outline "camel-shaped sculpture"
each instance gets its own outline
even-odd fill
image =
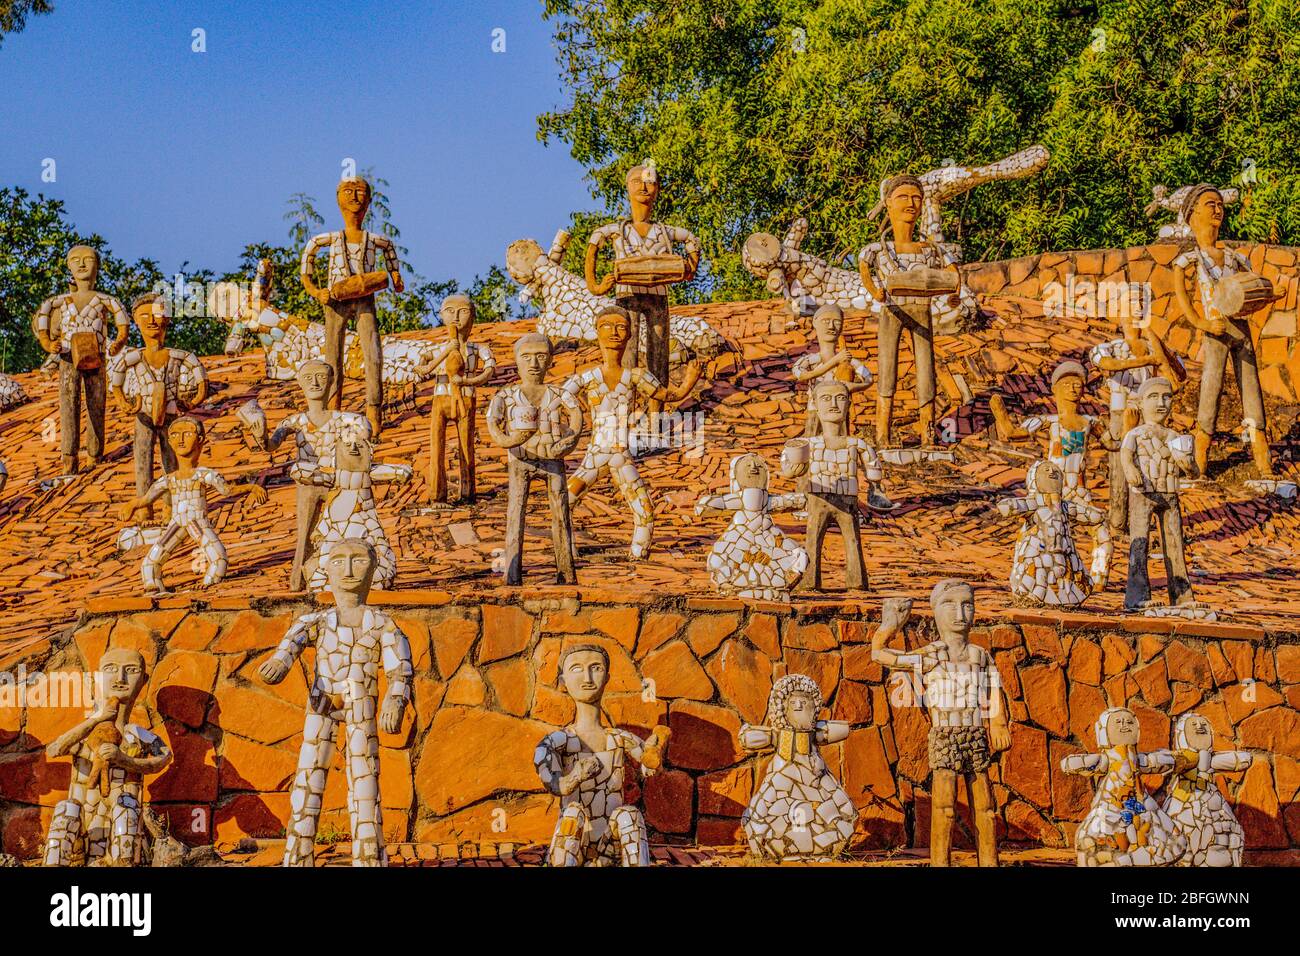
[[[521,286],[520,301],[538,305],[537,331],[547,335],[553,341],[566,340],[587,344],[596,342],[595,317],[602,309],[615,304],[613,298],[591,294],[582,277],[564,269],[562,262],[570,237],[567,231],[559,230],[547,252],[533,239],[522,239],[508,245],[506,256],[506,267],[513,280]],[[722,336],[698,316],[669,315],[670,366],[681,366],[692,356],[704,360],[712,359],[727,347]]]
[[[826,303],[878,316],[881,305],[867,292],[856,270],[833,266],[825,259],[804,252],[799,248],[808,231],[807,219],[797,218],[781,241],[770,233],[758,232],[748,237],[742,249],[742,262],[751,273],[764,280],[769,291],[786,299],[798,315]],[[1036,145],[981,167],[945,165],[918,176],[923,186],[922,212],[917,237],[939,244],[951,262],[961,262],[960,245],[946,242],[942,229],[942,205],[977,186],[989,182],[1024,178],[1044,169],[1051,155],[1044,147]],[[940,334],[955,334],[979,324],[980,311],[973,294],[964,288],[955,296],[936,296],[931,303],[934,330]],[[879,213],[879,205],[869,214],[872,219]]]

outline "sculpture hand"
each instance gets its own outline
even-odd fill
[[[132,501],[122,506],[119,510],[119,516],[122,521],[130,521],[137,512],[145,510],[145,506],[137,500]]]
[[[116,355],[120,353],[126,345],[127,339],[127,330],[124,328],[114,340],[109,345],[108,351],[110,355]]]
[[[913,601],[909,598],[895,599],[885,599],[882,605],[882,618],[881,629],[895,632],[902,629],[910,617]]]
[[[1004,517],[1010,516],[1012,512],[1012,507],[1013,499],[1004,498],[998,500],[996,504],[997,509],[1000,515]]]
[[[331,294],[329,289],[325,288],[320,288],[313,293],[313,297],[323,306],[328,305],[331,299]]]
[[[595,295],[604,295],[614,286],[615,282],[614,276],[612,273],[598,282],[595,291]]]
[[[405,706],[405,699],[395,696],[390,696],[385,699],[382,707],[379,722],[381,731],[387,734],[396,734],[400,727]]]
[[[1206,320],[1205,326],[1205,330],[1208,334],[1215,335],[1223,335],[1227,330],[1227,322],[1220,316],[1216,313],[1212,313]]]
[[[247,494],[246,502],[256,505],[266,504],[268,498],[268,494],[265,488],[260,485],[254,484]]]
[[[276,657],[272,656],[261,665],[258,670],[259,675],[265,683],[273,685],[280,683],[288,673],[289,665]]]
[[[390,274],[393,292],[400,294],[404,291],[404,281],[399,273],[394,272]]]
[[[100,745],[96,752],[97,758],[107,764],[113,763],[118,757],[120,753],[119,747],[115,744],[106,742]]]
[[[48,334],[42,332],[38,334],[38,341],[43,350],[51,354],[57,354],[60,349],[59,343],[55,342],[49,338]]]

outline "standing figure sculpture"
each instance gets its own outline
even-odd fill
[[[792,376],[796,382],[807,385],[808,391],[804,436],[811,437],[820,433],[820,420],[816,413],[812,393],[818,383],[825,380],[843,381],[851,396],[864,390],[872,383],[872,376],[866,365],[851,355],[844,347],[842,338],[844,318],[842,308],[832,304],[820,306],[812,316],[812,325],[818,346],[816,351],[805,354],[796,360],[792,367]],[[853,431],[852,416],[846,422],[847,430]]]
[[[924,448],[934,444],[935,372],[930,299],[936,295],[956,296],[962,285],[956,265],[948,262],[939,246],[926,239],[916,240],[914,235],[923,207],[923,185],[917,177],[902,174],[882,183],[882,197],[893,241],[882,239],[865,247],[859,255],[859,271],[866,290],[882,305],[878,328],[878,352],[879,370],[876,442],[879,447],[889,446],[896,388],[901,332],[907,329],[911,342],[915,365],[919,442]]]
[[[585,258],[585,277],[588,290],[595,295],[603,295],[614,287],[616,304],[628,313],[631,347],[623,358],[624,368],[645,368],[659,383],[669,384],[669,336],[668,285],[692,280],[699,264],[700,246],[698,239],[686,229],[655,222],[653,217],[660,186],[654,165],[649,163],[630,168],[626,180],[631,218],[600,226],[591,232]],[[596,278],[597,254],[606,241],[613,244],[614,270],[602,280]],[[649,409],[655,422],[662,407],[662,399],[649,398]],[[645,354],[637,354],[643,325],[645,329]],[[679,258],[674,250],[679,243],[686,254]]]
[[[1190,324],[1202,332],[1202,371],[1198,394],[1197,426],[1195,436],[1195,459],[1199,474],[1207,474],[1209,448],[1215,433],[1226,365],[1231,360],[1243,411],[1242,433],[1257,469],[1265,479],[1273,475],[1267,436],[1267,424],[1253,335],[1245,311],[1227,315],[1219,308],[1225,299],[1226,283],[1242,279],[1252,280],[1260,294],[1247,296],[1245,304],[1258,308],[1273,300],[1272,287],[1262,277],[1254,276],[1247,259],[1223,244],[1219,237],[1224,217],[1224,198],[1217,188],[1201,183],[1188,191],[1179,215],[1191,231],[1192,245],[1172,262],[1175,273],[1174,291],[1178,309]]]
[[[1185,760],[1165,751],[1146,753],[1138,750],[1140,730],[1136,716],[1126,708],[1118,707],[1105,710],[1095,723],[1095,734],[1100,753],[1067,755],[1061,762],[1063,772],[1099,778],[1091,809],[1075,833],[1078,866],[1167,866],[1179,861],[1187,850],[1188,841],[1153,797],[1146,792],[1142,779],[1143,774],[1165,774],[1182,770]]]
[[[682,383],[676,387],[668,387],[654,374],[642,368],[627,368],[625,362],[631,328],[628,313],[620,307],[609,307],[597,317],[597,331],[602,357],[601,364],[574,375],[565,383],[564,390],[590,410],[592,425],[591,436],[583,459],[569,480],[570,509],[602,474],[608,473],[632,512],[634,526],[630,554],[634,560],[644,559],[649,551],[653,530],[653,508],[647,484],[639,474],[628,445],[630,421],[633,403],[638,394],[659,403],[677,403],[689,395],[699,377],[700,367],[692,361]]]
[[[656,726],[647,741],[612,725],[600,706],[609,675],[608,653],[599,646],[578,644],[563,650],[559,659],[559,677],[575,706],[575,718],[568,726],[545,736],[536,747],[534,763],[544,789],[560,798],[561,812],[549,849],[548,861],[551,866],[647,866],[651,863],[646,826],[639,808],[623,802],[625,764],[628,756],[640,763],[644,775],[650,776],[660,768],[670,732],[666,726]]]
[[[177,417],[203,402],[207,395],[208,383],[204,367],[194,354],[185,350],[166,347],[166,336],[170,320],[170,310],[166,300],[158,294],[146,294],[132,303],[132,316],[144,341],[144,348],[126,348],[109,360],[109,377],[114,396],[120,408],[134,418],[133,452],[136,494],[142,498],[154,481],[155,445],[158,450],[163,472],[173,472],[177,466],[177,459],[167,437],[170,425]]]
[[[75,245],[67,253],[67,265],[72,277],[73,290],[42,301],[34,321],[36,334],[41,347],[57,359],[59,380],[60,449],[64,474],[76,474],[80,467],[78,458],[81,442],[81,414],[84,395],[87,428],[86,449],[92,467],[99,463],[104,453],[104,420],[107,385],[105,365],[108,356],[117,354],[125,345],[129,328],[127,313],[118,299],[96,289],[100,265],[99,252],[89,246]],[[110,321],[116,326],[116,335],[111,342],[106,341]]]
[[[132,710],[147,679],[144,657],[137,651],[120,648],[105,651],[99,663],[99,687],[101,698],[91,715],[53,741],[46,749],[48,758],[73,757],[72,775],[67,797],[54,807],[43,858],[45,866],[65,866],[82,864],[128,866],[137,863],[142,849],[143,775],[158,772],[171,762],[173,754],[160,737],[130,720]]]
[[[420,371],[427,369],[433,372],[434,389],[430,412],[430,463],[428,499],[431,504],[447,502],[446,435],[448,426],[455,428],[459,459],[458,500],[472,504],[476,497],[475,467],[476,461],[476,390],[491,378],[497,364],[488,346],[468,341],[476,319],[475,305],[467,295],[455,294],[445,298],[440,309],[440,316],[450,332],[450,339],[436,350]]]
[[[1205,717],[1195,711],[1180,715],[1173,732],[1173,754],[1181,756],[1180,768],[1168,779],[1163,810],[1188,841],[1188,848],[1178,865],[1204,867],[1242,867],[1245,838],[1244,830],[1215,782],[1217,773],[1246,770],[1255,758],[1250,751],[1218,751],[1214,750],[1213,729]]]
[[[998,866],[995,824],[995,808],[988,771],[997,754],[1008,749],[1011,741],[1005,699],[998,670],[989,652],[968,641],[975,613],[974,591],[968,583],[948,578],[935,585],[930,598],[939,639],[911,653],[887,649],[886,642],[903,630],[911,610],[911,600],[892,599],[884,601],[881,624],[872,640],[872,659],[886,667],[911,670],[925,691],[914,696],[924,701],[931,723],[928,739],[929,764],[933,775],[930,842],[931,866],[951,865],[951,830],[955,815],[957,775],[965,778],[977,836],[977,858],[979,866]]]
[[[333,370],[329,407],[335,410],[341,409],[344,375],[345,335],[349,322],[353,323],[364,356],[366,387],[366,415],[377,437],[382,427],[383,386],[382,381],[382,352],[376,315],[375,294],[391,285],[394,292],[401,293],[404,289],[398,257],[392,241],[386,237],[366,231],[363,227],[371,201],[371,186],[362,177],[342,178],[337,188],[337,200],[344,222],[343,230],[315,235],[303,250],[300,267],[300,279],[306,292],[321,303],[325,313],[325,360]],[[314,276],[316,256],[322,247],[328,248],[327,286],[317,287]],[[382,254],[385,268],[377,270],[377,259]]]
[[[387,613],[366,604],[376,563],[373,548],[365,540],[347,539],[333,547],[324,565],[336,607],[300,616],[285,635],[277,649],[259,668],[260,678],[269,684],[279,684],[308,645],[315,647],[315,670],[311,680],[297,773],[290,792],[290,818],[286,832],[285,866],[313,867],[315,837],[339,725],[344,733],[343,763],[346,773],[354,866],[385,866],[387,861],[382,820],[378,730],[391,735],[399,730],[405,708],[410,699],[413,668],[409,641]],[[382,667],[387,686],[382,705],[379,699],[379,672]]]
[[[746,751],[775,750],[768,771],[740,819],[752,854],[774,860],[830,860],[839,855],[853,834],[858,814],[849,796],[824,763],[818,745],[836,743],[849,737],[849,722],[818,720],[823,701],[817,682],[804,675],[790,673],[775,682],[770,693],[767,712],[770,726],[741,725],[737,739]]]
[[[516,586],[522,582],[522,548],[528,498],[533,480],[541,480],[546,486],[551,519],[551,530],[558,584],[577,584],[571,518],[563,460],[576,444],[582,432],[582,412],[575,398],[567,391],[544,381],[552,360],[552,344],[547,336],[535,333],[522,336],[515,342],[514,355],[521,382],[501,388],[493,397],[485,417],[491,439],[507,451],[508,489],[506,543],[504,549],[505,583]]]

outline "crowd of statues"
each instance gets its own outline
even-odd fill
[[[335,607],[298,618],[259,675],[277,684],[308,646],[316,648],[299,765],[291,793],[285,864],[309,865],[336,734],[343,730],[355,864],[384,864],[377,734],[397,729],[410,698],[411,650],[389,616],[366,603],[371,587],[391,588],[398,566],[379,515],[374,486],[413,480],[411,466],[376,461],[387,383],[433,380],[427,494],[431,506],[475,502],[479,391],[499,368],[491,350],[474,340],[475,304],[456,294],[442,302],[443,343],[384,343],[378,334],[375,295],[403,284],[392,242],[363,228],[371,189],[356,177],[338,184],[343,229],[314,236],[303,251],[299,280],[325,310],[324,330],[270,306],[270,268],[264,262],[231,330],[236,349],[249,331],[268,344],[268,374],[295,376],[305,407],[272,426],[255,398],[237,410],[248,448],[270,454],[292,438],[297,525],[290,589],[333,592]],[[744,262],[777,293],[812,302],[812,350],[792,362],[791,377],[807,393],[804,434],[784,444],[778,467],[796,490],[772,495],[769,462],[753,451],[732,458],[728,491],[700,497],[696,514],[732,512],[732,520],[705,560],[717,591],[755,600],[789,601],[792,591],[823,588],[825,532],[834,523],[843,541],[845,586],[868,588],[862,541],[864,515],[894,508],[883,488],[884,464],[900,460],[893,442],[901,338],[911,340],[919,449],[936,446],[934,332],[961,330],[978,309],[959,271],[960,248],[943,240],[939,203],[980,182],[1031,174],[1047,160],[1036,147],[985,168],[950,167],[881,183],[881,234],[860,251],[856,276],[798,251],[806,223],[780,242],[761,233],[745,243]],[[1264,406],[1247,318],[1275,294],[1220,237],[1225,194],[1205,184],[1178,191],[1177,307],[1205,335],[1196,432],[1182,436],[1168,426],[1175,393],[1189,384],[1185,368],[1144,317],[1125,317],[1117,339],[1097,345],[1086,358],[1107,380],[1110,415],[1096,418],[1080,410],[1090,372],[1080,361],[1064,361],[1049,373],[1055,411],[1015,422],[998,394],[988,403],[1001,441],[1045,441],[1045,454],[1028,468],[1024,494],[997,501],[998,513],[1021,517],[1009,585],[1017,602],[1077,606],[1108,583],[1118,533],[1131,539],[1124,606],[1131,613],[1213,616],[1191,592],[1179,495],[1183,477],[1205,474],[1228,361],[1242,396],[1242,436],[1262,477],[1271,475]],[[546,485],[557,581],[577,582],[571,510],[588,490],[608,476],[632,515],[631,559],[645,559],[653,545],[654,499],[627,434],[632,412],[645,410],[653,431],[661,412],[689,398],[720,338],[700,322],[668,315],[668,287],[695,276],[701,245],[688,230],[654,221],[658,173],[646,163],[628,171],[629,217],[592,231],[582,281],[561,268],[566,233],[545,253],[530,240],[510,246],[509,270],[543,306],[543,330],[518,336],[513,349],[518,381],[495,390],[484,416],[490,440],[506,451],[508,482],[503,570],[506,585],[522,583],[524,527],[534,478]],[[89,464],[103,460],[106,393],[133,422],[134,498],[122,506],[121,548],[147,546],[140,573],[149,593],[165,593],[163,565],[186,538],[194,544],[201,588],[218,584],[227,572],[227,553],[208,515],[209,493],[261,507],[267,492],[203,464],[206,372],[194,354],[166,346],[169,311],[164,297],[144,295],[128,310],[96,287],[98,255],[81,245],[67,253],[73,289],[43,303],[33,325],[59,371],[62,469],[79,472],[83,413]],[[1138,753],[1136,718],[1119,708],[1097,719],[1098,754],[1066,758],[1064,770],[1098,777],[1097,797],[1077,843],[1081,865],[1241,864],[1242,833],[1213,783],[1215,772],[1242,769],[1251,755],[1214,752],[1205,718],[1183,715],[1170,751]],[[948,865],[958,776],[970,793],[981,865],[998,862],[989,767],[1010,744],[1006,705],[990,655],[969,641],[975,594],[963,581],[947,580],[931,596],[937,639],[913,652],[890,648],[909,620],[910,602],[886,601],[872,659],[924,683],[932,780],[931,861]],[[610,660],[598,646],[566,648],[558,669],[577,716],[537,745],[536,772],[562,808],[548,859],[556,865],[649,863],[646,821],[622,796],[628,756],[648,775],[661,766],[669,730],[658,726],[647,740],[611,726],[600,705]],[[775,753],[741,823],[752,851],[768,859],[833,858],[853,836],[858,813],[818,752],[848,735],[848,724],[820,719],[821,693],[809,677],[789,674],[772,686],[767,725],[741,727],[742,749]],[[144,677],[139,657],[113,651],[100,664],[112,672],[106,704],[48,748],[75,761],[74,785],[52,824],[45,862],[133,860],[140,833],[140,780],[171,759],[165,744],[127,719]],[[548,381],[556,341],[546,332],[599,345],[599,361],[560,384]],[[876,316],[878,368],[870,369],[843,345],[844,308]],[[1152,525],[1159,527],[1169,603],[1153,602],[1147,567]],[[1108,451],[1109,502],[1093,505],[1088,472],[1092,441]],[[874,428],[852,421],[853,397],[875,382]],[[342,410],[343,378],[364,378],[364,413]],[[802,545],[775,525],[778,511],[806,516]],[[1143,772],[1172,775],[1164,804],[1142,789]],[[455,432],[456,495],[448,493],[448,432]],[[575,471],[564,464],[585,432],[589,439]],[[1091,552],[1076,550],[1074,525],[1087,527]],[[315,259],[328,251],[327,282],[316,283]],[[613,248],[613,271],[600,278],[601,249]],[[140,330],[143,347],[126,348],[130,321]],[[387,677],[387,697],[378,700],[379,670]]]

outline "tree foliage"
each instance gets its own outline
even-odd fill
[[[26,20],[29,15],[50,13],[53,9],[53,3],[49,0],[0,0],[0,44],[5,34],[20,32],[26,26]]]

